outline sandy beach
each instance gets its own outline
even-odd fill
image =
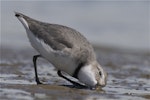
[[[98,60],[103,67],[108,73],[108,79],[106,87],[98,90],[81,89],[73,87],[72,84],[61,78],[57,76],[56,70],[49,62],[43,59],[38,59],[38,72],[40,79],[44,84],[42,85],[36,85],[34,78],[34,71],[32,61],[32,56],[38,53],[31,48],[21,49],[10,48],[2,46],[1,51],[1,57],[0,70],[1,74],[0,79],[0,86],[1,86],[0,90],[1,94],[0,96],[1,100],[115,100],[136,100],[134,99],[141,100],[150,100],[150,81],[149,83],[150,75],[150,55],[147,53],[127,53],[119,51],[99,48],[95,48]]]

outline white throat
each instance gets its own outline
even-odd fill
[[[80,82],[84,83],[85,85],[92,86],[92,87],[96,85],[97,83],[96,78],[95,80],[95,75],[92,69],[92,65],[85,65],[87,66],[83,66],[80,70],[78,74],[78,78]]]

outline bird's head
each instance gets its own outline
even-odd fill
[[[107,78],[107,74],[100,65],[100,64],[96,62],[91,62],[93,63],[90,63],[86,65],[82,66],[82,67],[79,72],[78,74],[78,78],[80,82],[84,83],[85,85],[90,87],[91,88],[96,88],[100,86],[100,87],[104,87],[106,84]]]

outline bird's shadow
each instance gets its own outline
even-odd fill
[[[61,85],[59,86],[64,86],[69,88],[80,89],[90,89],[92,88],[82,85]]]
[[[105,91],[101,88],[96,89],[98,88],[94,88],[83,85],[79,84],[81,85],[77,84],[67,85],[61,84],[63,85],[57,85],[60,86],[66,87],[72,89],[79,89],[90,90],[94,90]],[[50,84],[45,84],[41,83],[43,84],[36,84],[39,85],[48,85]]]
[[[97,90],[96,86],[95,88],[93,87],[91,87],[77,83],[73,83],[75,84],[67,85],[63,85],[65,84],[59,85],[57,86],[63,86],[69,88],[76,89],[80,89],[93,90]],[[50,84],[46,84],[41,83],[39,84],[36,85],[48,85]],[[98,88],[98,89],[103,91],[103,90]]]
[[[92,89],[90,87],[80,84],[76,83],[78,84],[67,85],[61,84],[63,85],[59,85],[57,86],[62,86],[70,88],[81,89]],[[50,84],[42,83],[41,82],[36,85],[48,85]]]
[[[73,89],[79,89],[90,90],[94,90],[104,92],[106,91],[101,88],[102,87],[97,88],[93,88],[83,85],[76,85],[72,84],[74,85],[59,85],[62,86],[67,87]]]

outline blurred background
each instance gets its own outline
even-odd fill
[[[96,1],[72,1],[74,0],[66,1],[27,1],[23,0],[17,1],[2,1],[1,2],[1,22],[0,20],[1,25],[0,46],[8,46],[14,48],[31,48],[29,41],[28,41],[24,27],[22,25],[14,15],[14,11],[19,12],[38,20],[46,22],[59,24],[71,27],[82,33],[91,43],[97,46],[104,48],[114,48],[116,49],[127,50],[145,52],[150,52],[150,4],[149,0],[137,0],[139,1],[133,0],[129,1],[121,0],[112,0],[106,1],[102,0]]]

